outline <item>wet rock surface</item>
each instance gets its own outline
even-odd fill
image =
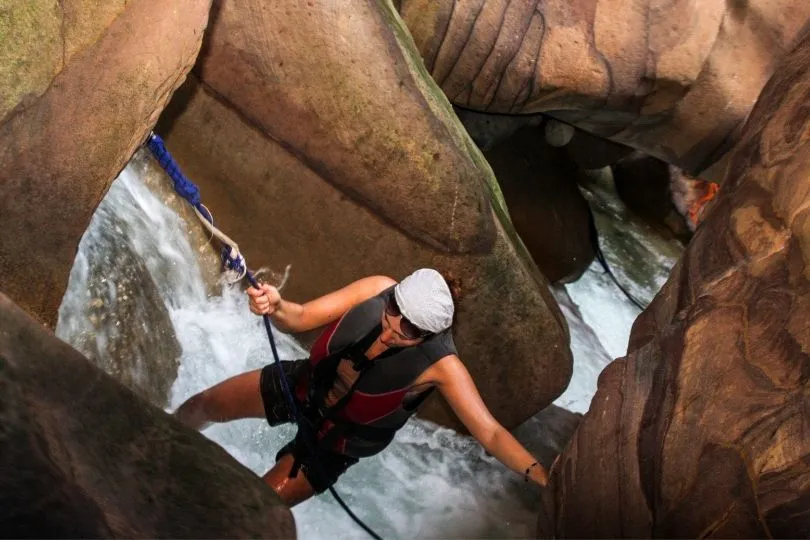
[[[4,47],[1,58],[11,63],[14,76],[0,77],[0,182],[3,191],[0,200],[0,278],[5,292],[24,308],[52,328],[79,242],[93,213],[110,184],[148,134],[172,94],[194,63],[208,19],[210,0],[184,0],[170,5],[156,0],[139,0],[128,2],[36,2],[13,2],[12,15],[0,22],[0,34],[10,36],[10,47]]]
[[[744,130],[718,198],[665,287],[634,325],[627,357],[614,362],[603,372],[591,407],[552,474],[552,495],[539,524],[538,536],[639,537],[802,537],[810,534],[806,509],[810,503],[810,441],[807,425],[810,390],[810,338],[807,327],[810,292],[810,231],[808,179],[810,168],[810,112],[805,105],[810,88],[810,38],[806,38],[790,54],[767,85]]]
[[[543,128],[538,127],[524,127],[504,142],[485,154],[495,173],[504,196],[515,229],[542,273],[550,282],[566,282],[578,279],[594,259],[594,240],[591,236],[590,219],[590,208],[577,187],[579,168],[567,158],[563,150],[551,147],[545,140]]]
[[[86,288],[81,297],[82,305],[75,309],[62,311],[58,325],[60,336],[115,379],[157,406],[165,407],[168,401],[168,393],[177,375],[181,350],[165,303],[143,260],[135,251],[128,239],[131,234],[125,222],[109,212],[110,208],[101,206],[94,217],[96,234],[94,242],[78,255],[74,272]]]
[[[0,526],[7,537],[141,537],[204,538],[249,537],[289,538],[296,534],[291,512],[267,485],[218,446],[130,392],[36,322],[0,293],[0,505]]]

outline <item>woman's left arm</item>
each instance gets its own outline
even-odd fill
[[[547,486],[548,478],[546,470],[492,415],[484,403],[467,369],[456,355],[449,355],[436,362],[423,376],[436,386],[462,422],[487,451],[511,469],[524,477],[528,468],[528,478],[543,486]]]

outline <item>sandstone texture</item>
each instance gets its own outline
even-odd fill
[[[0,293],[0,484],[0,524],[4,536],[42,538],[232,538],[236,537],[291,538],[296,533],[292,513],[260,478],[231,458],[221,447],[179,423],[167,414],[134,395],[48,331]]]
[[[352,2],[350,8],[337,2],[243,3],[216,0],[214,4],[211,28],[206,37],[206,46],[196,71],[208,89],[242,114],[262,132],[276,140],[314,173],[374,212],[382,220],[424,245],[446,253],[487,253],[493,246],[496,230],[490,215],[484,162],[457,121],[450,105],[426,74],[402,24],[386,3],[369,0]]]
[[[540,520],[538,536],[575,537],[807,537],[810,533],[810,431],[807,427],[810,398],[810,166],[810,37],[805,37],[776,70],[753,111],[730,162],[730,168],[717,199],[661,293],[634,324],[627,357],[614,362],[601,375],[597,393],[574,438],[552,473],[550,512]]]
[[[5,292],[27,311],[49,326],[53,326],[79,240],[107,187],[151,129],[168,100],[194,63],[208,19],[210,0],[185,0],[169,3],[154,0],[112,1],[66,0],[61,2],[25,1],[0,1],[0,35],[6,37],[0,56],[0,138],[0,281]]]
[[[810,20],[810,3],[800,0],[721,0],[656,2],[652,0],[561,0],[513,2],[505,0],[402,0],[396,4],[432,76],[454,104],[484,112],[516,114],[546,112],[597,135],[631,146],[709,180],[721,179],[727,162],[724,158],[739,139],[741,129],[756,100],[781,58],[793,47],[802,29]]]

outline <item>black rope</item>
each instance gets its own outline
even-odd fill
[[[270,316],[264,313],[263,318],[264,324],[269,340],[276,367],[277,367],[282,384],[282,387],[287,400],[288,405],[298,425],[299,433],[303,434],[303,438],[316,466],[322,469],[322,465],[318,459],[315,446],[318,444],[311,440],[311,434],[304,424],[305,421],[296,405],[289,387],[287,379],[282,369],[273,334]],[[382,538],[359,518],[354,513],[338,494],[332,485],[328,487],[329,491],[335,499],[348,515],[375,540],[382,540]],[[258,289],[259,285],[252,273],[249,270],[246,274],[247,279],[252,286]],[[319,471],[326,477],[323,470]]]
[[[199,189],[189,178],[184,175],[160,136],[152,132],[148,137],[145,143],[154,156],[173,182],[175,191],[194,207],[213,225],[213,217],[201,203]],[[311,433],[306,429],[305,420],[296,406],[285,375],[282,369],[273,334],[269,315],[264,314],[263,318],[275,363],[290,410],[293,414],[299,430],[320,472],[326,477],[316,451],[317,441],[310,440]],[[247,268],[244,258],[231,245],[223,250],[222,258],[225,266],[241,275],[243,274],[254,288],[260,288],[254,276]],[[383,540],[376,533],[354,514],[331,485],[328,490],[351,518],[371,536],[376,540]]]
[[[599,236],[595,224],[595,219],[592,211],[589,207],[589,226],[592,244],[595,253],[595,257],[608,275],[616,285],[633,304],[643,311],[648,307],[644,305],[631,294],[618,280],[610,268],[604,254],[601,249],[599,242]]]

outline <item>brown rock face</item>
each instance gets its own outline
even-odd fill
[[[353,3],[350,10],[338,3],[323,1],[278,5],[217,0],[214,4],[215,15],[198,71],[205,85],[267,135],[280,142],[307,167],[408,236],[440,251],[486,253],[492,248],[495,235],[481,163],[475,161],[480,154],[470,151],[471,142],[460,127],[448,102],[420,70],[422,63],[414,51],[403,44],[406,31],[387,3],[365,0]]]
[[[231,458],[222,448],[135,396],[33,320],[0,293],[0,483],[0,523],[4,536],[45,538],[82,537],[217,538],[248,537],[289,538],[296,534],[291,512],[258,477]]]
[[[505,425],[515,426],[550,403],[566,387],[572,368],[566,326],[545,281],[511,231],[511,225],[484,208],[495,227],[495,245],[485,254],[448,255],[436,251],[402,233],[320,177],[283,145],[245,121],[243,115],[218,100],[205,86],[189,85],[170,106],[183,111],[171,121],[171,129],[166,135],[166,143],[187,174],[197,181],[218,222],[241,246],[251,267],[268,266],[277,272],[292,263],[291,277],[282,294],[294,301],[307,301],[366,275],[383,274],[399,279],[423,265],[451,271],[463,281],[464,297],[459,306],[455,334],[461,357],[472,373],[487,404]],[[424,415],[443,424],[454,424],[453,416],[434,402]],[[429,203],[452,209],[452,201],[433,201]],[[355,180],[360,185],[375,174],[371,171]],[[428,177],[413,182],[431,182]]]
[[[552,475],[555,521],[541,521],[539,535],[552,533],[559,537],[808,537],[810,531],[810,431],[808,427],[810,395],[810,238],[810,107],[810,37],[806,37],[786,58],[764,90],[746,126],[718,198],[662,292],[634,326],[627,358],[614,362],[600,377],[599,389],[589,411]]]
[[[637,152],[612,166],[613,178],[617,193],[632,211],[667,236],[674,236],[688,242],[692,232],[688,223],[680,212],[675,202],[674,188],[677,188],[683,173],[672,166],[652,157]]]
[[[267,3],[254,4],[216,1],[212,25],[197,69],[202,84],[188,86],[188,94],[176,100],[161,127],[172,153],[200,187],[221,227],[236,239],[252,267],[268,266],[276,272],[292,263],[292,278],[283,293],[292,300],[307,301],[367,275],[386,274],[399,280],[422,265],[450,271],[463,280],[465,292],[455,329],[463,358],[493,413],[507,426],[515,426],[553,401],[568,384],[572,365],[566,325],[543,277],[532,262],[501,209],[500,194],[488,164],[460,125],[445,97],[424,71],[409,36],[387,3],[357,2],[349,9],[332,2],[295,3],[278,9]],[[455,424],[454,416],[433,402],[424,415],[443,424]]]
[[[588,133],[578,128],[570,143],[565,146],[565,151],[572,160],[584,169],[599,169],[612,165],[633,152],[632,148]]]
[[[578,168],[565,155],[564,150],[552,148],[545,141],[542,127],[526,127],[497,147],[485,154],[495,173],[507,204],[512,221],[523,242],[543,275],[552,282],[568,282],[578,279],[593,260],[594,252],[589,223],[591,219],[589,206],[577,187]]]
[[[560,0],[513,2],[503,0],[402,0],[398,6],[430,73],[454,104],[482,111],[501,113],[526,113],[555,111],[555,116],[595,134],[629,145],[709,180],[721,178],[726,162],[722,159],[738,139],[743,124],[762,89],[786,51],[792,48],[802,28],[810,21],[810,3],[803,0],[724,0],[655,2],[650,0]]]
[[[13,73],[0,79],[0,226],[0,284],[22,307],[48,325],[53,325],[80,238],[109,184],[147,134],[172,93],[194,63],[207,22],[210,0],[185,0],[169,4],[155,0],[138,0],[127,2],[12,2],[12,16],[0,19],[0,36],[9,31],[11,48],[5,45],[0,53],[0,65],[6,71],[11,64]]]

